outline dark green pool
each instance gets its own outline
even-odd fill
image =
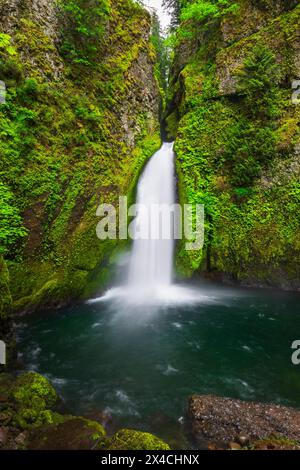
[[[124,313],[121,306],[110,301],[78,306],[48,313],[41,312],[19,325],[19,348],[27,367],[43,373],[51,380],[73,412],[85,414],[106,410],[112,414],[120,425],[132,426],[157,433],[165,437],[168,428],[180,427],[180,417],[183,416],[188,396],[193,393],[205,394],[209,393],[244,399],[278,403],[300,407],[300,367],[291,364],[291,343],[296,339],[300,339],[300,296],[296,294],[270,291],[248,290],[204,284],[200,289],[209,300],[195,304],[165,307],[151,311],[143,307],[128,309]]]

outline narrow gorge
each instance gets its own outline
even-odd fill
[[[173,449],[300,449],[299,370],[291,358],[300,325],[300,156],[299,152],[300,4],[295,0],[148,0],[0,0],[0,212],[0,341],[5,347],[5,357],[0,366],[0,449],[168,450]],[[120,196],[149,210],[156,205],[192,207],[191,218],[195,236],[200,236],[194,207],[204,207],[203,246],[187,250],[188,236],[176,237],[166,216],[155,226],[139,208],[132,232],[158,230],[159,236],[128,240],[117,227],[114,237],[98,237],[99,206],[116,207],[115,218],[120,218]]]

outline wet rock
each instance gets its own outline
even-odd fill
[[[229,445],[228,444],[230,450],[241,450],[241,445],[236,442],[230,442]]]
[[[244,434],[240,434],[236,437],[236,441],[242,446],[246,446],[249,442],[249,436],[248,436]]]
[[[6,425],[10,423],[12,419],[12,415],[11,412],[7,411],[4,411],[0,413],[0,423],[4,425]]]
[[[7,429],[2,427],[1,429],[0,427],[0,446],[2,446],[6,444],[8,436]]]
[[[104,428],[99,423],[78,417],[68,417],[65,422],[57,425],[48,426],[44,428],[36,430],[31,433],[30,440],[28,448],[32,450],[91,450],[104,438],[105,434]]]
[[[26,432],[21,432],[20,435],[19,433],[15,439],[15,443],[16,443],[18,447],[24,447],[27,439],[28,437],[28,433]]]
[[[187,417],[188,430],[195,444],[199,448],[207,448],[208,443],[219,441],[228,443],[237,441],[237,436],[240,436],[239,445],[244,445],[248,439],[250,443],[260,439],[266,438],[272,434],[282,438],[298,441],[300,441],[300,410],[277,405],[249,402],[210,395],[194,395],[189,398]]]
[[[220,450],[225,450],[223,446],[219,445],[220,444],[213,442],[211,442],[207,444],[207,450],[213,450],[211,451]]]
[[[261,439],[252,443],[251,448],[253,450],[300,450],[300,443],[296,441],[285,438],[283,438],[276,436],[272,435],[267,438]]]
[[[101,424],[107,432],[112,433],[114,432],[114,422],[112,414],[109,412],[104,410],[102,411],[97,410],[93,411],[93,410],[83,416],[90,420],[95,421]]]

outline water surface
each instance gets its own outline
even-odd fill
[[[197,288],[201,300],[186,305],[175,302],[161,306],[124,305],[112,299],[50,312],[41,312],[25,320],[19,327],[19,348],[27,367],[46,375],[51,380],[71,411],[78,414],[87,414],[105,410],[113,415],[119,426],[124,425],[151,431],[163,437],[167,434],[180,433],[181,418],[184,414],[188,396],[192,394],[213,394],[250,400],[279,403],[300,408],[300,367],[291,364],[291,343],[300,337],[300,295],[273,291],[249,290],[205,284]]]

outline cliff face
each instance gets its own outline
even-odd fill
[[[300,222],[299,213],[300,191],[299,128],[300,106],[292,102],[292,82],[300,78],[299,2],[250,0],[235,1],[234,9],[215,16],[208,16],[194,24],[189,21],[180,25],[181,30],[187,29],[190,34],[183,34],[178,44],[172,71],[172,98],[167,119],[170,133],[176,136],[177,164],[181,202],[205,204],[206,226],[204,250],[186,253],[182,244],[177,249],[177,270],[185,276],[200,270],[240,281],[244,284],[278,286],[289,289],[300,289]]]
[[[0,0],[0,79],[7,83],[6,103],[0,106],[1,158],[1,201],[3,205],[2,250],[10,276],[10,292],[15,310],[32,310],[40,306],[58,305],[76,298],[85,298],[102,285],[108,275],[107,262],[116,246],[116,241],[99,241],[95,231],[97,225],[96,208],[101,203],[117,203],[119,195],[131,195],[138,175],[144,162],[159,146],[158,118],[159,94],[153,72],[155,53],[150,43],[151,16],[142,8],[130,0],[79,0],[62,2],[41,0]]]

